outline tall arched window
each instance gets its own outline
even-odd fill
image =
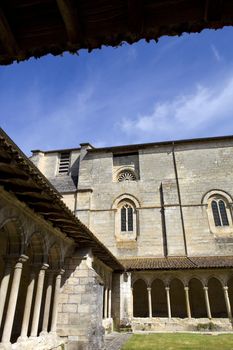
[[[222,190],[218,189],[214,189],[206,193],[201,202],[206,206],[209,226],[210,232],[214,234],[216,238],[220,239],[221,237],[225,239],[228,235],[232,236],[233,232],[232,209],[233,202],[232,198],[229,194]]]
[[[125,204],[121,209],[121,230],[122,232],[126,232],[133,231],[133,225],[134,227],[133,220],[133,209],[131,205],[127,204]]]
[[[139,230],[139,213],[138,208],[140,207],[140,203],[138,201],[135,197],[129,194],[123,194],[116,199],[113,204],[113,209],[115,209],[115,236],[118,242],[129,242],[136,241]]]
[[[225,202],[221,199],[215,199],[211,201],[211,205],[215,226],[229,226],[229,223],[226,210],[226,206]]]

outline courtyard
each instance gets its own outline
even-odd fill
[[[120,350],[161,350],[165,349],[168,350],[209,350],[221,348],[221,350],[233,350],[233,334],[220,334],[216,333],[198,334],[182,333],[168,334],[162,333],[160,334],[134,334],[125,344]]]

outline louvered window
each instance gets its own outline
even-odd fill
[[[214,219],[215,225],[216,226],[229,226],[229,223],[227,215],[225,202],[222,200],[213,200],[211,203],[212,211]]]
[[[125,232],[129,231],[133,231],[133,208],[127,204],[125,204],[121,209],[121,231]]]
[[[59,174],[68,174],[69,170],[70,160],[70,153],[68,152],[62,152],[60,155],[59,170]]]

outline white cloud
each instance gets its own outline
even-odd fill
[[[216,60],[217,61],[219,62],[223,59],[222,58],[220,54],[215,45],[212,44],[211,47],[211,49],[213,53]]]
[[[121,125],[122,131],[128,135],[134,136],[139,140],[147,137],[159,139],[164,139],[190,137],[197,135],[208,134],[213,125],[217,122],[221,131],[228,134],[233,131],[231,128],[233,112],[233,74],[231,78],[224,82],[216,82],[216,86],[212,87],[208,87],[198,86],[192,94],[185,94],[177,96],[174,99],[163,102],[157,102],[151,114],[140,115],[134,119],[126,118],[122,120]],[[218,129],[215,129],[215,133],[218,133]],[[225,124],[225,130],[223,127]]]

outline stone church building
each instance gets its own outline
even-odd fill
[[[136,145],[96,148],[87,143],[81,144],[79,148],[49,151],[34,150],[30,161],[1,129],[0,134],[0,337],[0,349],[67,349],[104,350],[103,333],[124,327],[134,330],[199,330],[204,328],[232,331],[233,287],[233,136],[152,143]]]

